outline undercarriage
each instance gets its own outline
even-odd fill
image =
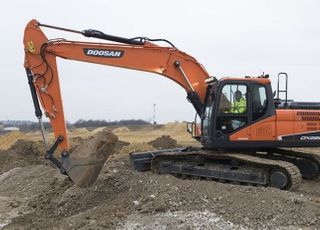
[[[199,148],[188,147],[190,148],[180,148],[163,150],[151,152],[146,152],[132,153],[130,156],[131,163],[134,169],[138,171],[151,171],[158,174],[170,174],[182,179],[194,179],[246,185],[257,186],[274,187],[285,190],[293,189],[299,186],[303,178],[306,179],[314,179],[319,176],[320,162],[320,155],[315,153],[308,153],[295,151],[288,149],[271,149],[255,151],[248,151],[239,153],[230,151],[227,152],[215,150],[206,150]]]

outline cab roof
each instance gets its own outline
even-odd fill
[[[242,81],[250,81],[262,84],[270,84],[271,82],[269,78],[265,77],[224,77],[219,80],[220,81],[235,81],[233,82]]]

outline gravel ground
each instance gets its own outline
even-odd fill
[[[0,182],[0,228],[7,229],[130,229],[293,229],[320,229],[320,180],[304,181],[297,191],[283,191],[271,188],[245,186],[195,180],[181,180],[169,175],[155,175],[150,172],[140,173],[132,170],[129,163],[128,154],[133,149],[139,152],[139,145],[144,151],[147,145],[143,144],[130,145],[123,143],[116,147],[116,153],[107,160],[98,179],[92,187],[81,189],[75,186],[57,170],[43,162],[32,148],[28,149],[30,159],[25,157],[25,150],[19,146],[6,151],[0,151],[0,163],[1,167]]]

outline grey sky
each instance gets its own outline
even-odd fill
[[[34,120],[34,111],[23,66],[23,47],[22,42],[24,26],[32,17],[43,23],[82,30],[92,28],[111,34],[125,37],[144,36],[155,38],[165,38],[171,41],[181,50],[193,56],[204,65],[210,74],[218,77],[232,76],[258,75],[263,72],[271,74],[275,86],[277,72],[286,71],[290,76],[289,87],[289,96],[298,100],[319,101],[320,67],[319,53],[320,49],[320,1],[316,0],[232,0],[217,1],[213,0],[192,1],[188,0],[166,0],[156,1],[144,0],[126,1],[122,0],[106,1],[93,0],[89,1],[68,0],[42,1],[31,0],[27,1],[4,0],[1,7],[1,62],[0,91],[0,120],[11,119],[27,119]],[[157,104],[157,121],[164,122],[178,120],[192,120],[195,112],[191,104],[187,103],[185,91],[173,82],[163,77],[154,74],[58,59],[58,65],[66,118],[70,121],[75,121],[81,118],[115,120],[136,118],[148,119],[152,117],[153,103]],[[59,37],[77,40],[89,40],[80,36],[49,30],[44,30],[50,38]]]

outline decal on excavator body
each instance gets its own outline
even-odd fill
[[[121,58],[123,56],[124,52],[125,51],[119,50],[112,50],[100,49],[96,49],[84,48],[83,50],[85,55],[90,56],[98,57],[113,58]]]

